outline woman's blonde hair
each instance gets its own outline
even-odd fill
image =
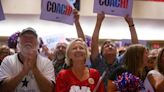
[[[86,60],[89,56],[89,54],[88,49],[86,43],[80,38],[76,38],[78,39],[75,39],[68,44],[66,51],[66,58],[65,63],[66,63],[68,67],[72,67],[73,63],[72,64],[72,60],[69,56],[69,53],[71,48],[74,43],[78,41],[82,42],[85,47],[86,53]]]

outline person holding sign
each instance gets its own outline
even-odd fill
[[[101,51],[99,54],[98,41],[100,28],[105,17],[105,14],[103,13],[97,15],[97,20],[95,28],[92,36],[91,49],[91,64],[93,68],[97,69],[100,73],[102,75],[104,71],[105,71],[109,68],[110,68],[113,63],[117,61],[114,60],[118,60],[116,58],[116,48],[114,43],[108,40],[104,42],[104,43],[101,47]],[[106,75],[104,79],[105,87],[107,86],[107,77]]]
[[[68,69],[64,69],[60,71],[58,75],[57,74],[56,83],[55,92],[93,92],[97,84],[100,77],[100,75],[98,71],[96,69],[88,68],[85,64],[88,57],[88,51],[86,43],[80,38],[78,38],[74,40],[68,45],[66,52],[66,63],[69,67]],[[96,92],[104,92],[104,88],[103,83],[100,83],[100,84]]]
[[[100,13],[98,14],[97,15],[97,20],[94,31],[92,36],[91,51],[91,59],[92,67],[98,70],[101,74],[101,75],[106,72],[103,71],[105,71],[108,73],[104,76],[104,81],[106,88],[107,86],[107,81],[108,79],[106,75],[108,75],[109,72],[111,68],[116,66],[120,64],[121,63],[122,63],[116,56],[117,53],[117,49],[115,43],[109,40],[106,40],[101,47],[101,52],[99,52],[98,44],[100,28],[101,28],[102,23],[103,19],[104,21],[105,15],[104,13]],[[130,31],[131,35],[132,44],[137,44],[138,42],[138,40],[135,28],[133,21],[133,19],[128,16],[126,16],[125,19],[129,26]]]
[[[68,67],[65,62],[65,57],[67,44],[63,42],[58,42],[56,46],[56,48],[54,52],[55,58],[53,61],[54,61],[55,75],[57,76],[60,71],[60,70],[68,68]],[[75,25],[78,37],[79,38],[83,38],[81,39],[85,40],[84,34],[79,21],[79,15],[77,10],[75,8],[73,11],[75,21]]]

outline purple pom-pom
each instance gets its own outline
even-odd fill
[[[13,34],[8,38],[8,46],[11,48],[16,49],[17,44],[17,40],[19,36],[20,32],[17,32]]]
[[[144,88],[143,82],[142,81],[139,77],[135,76],[130,73],[126,72],[124,72],[124,74],[123,72],[121,76],[117,76],[116,80],[114,82],[116,85],[119,91],[124,92],[138,92],[139,90],[143,90]]]

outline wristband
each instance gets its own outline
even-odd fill
[[[130,27],[134,27],[134,24],[130,25],[128,26]]]

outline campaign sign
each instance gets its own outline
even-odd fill
[[[72,8],[66,0],[42,0],[41,11],[41,13],[40,18],[44,20],[48,20],[53,21],[60,22],[68,24],[73,25],[74,21],[73,13],[73,9]]]
[[[0,20],[4,20],[5,18],[3,10],[1,3],[1,0],[0,3]]]
[[[47,45],[48,48],[51,49],[55,47],[58,42],[66,42],[65,38],[63,34],[58,34],[56,35],[51,35],[42,37],[43,42],[46,46]]]
[[[94,0],[94,10],[92,10],[96,13],[101,13],[102,11],[106,14],[118,16],[126,16],[128,14],[130,17],[132,14],[133,0]]]

